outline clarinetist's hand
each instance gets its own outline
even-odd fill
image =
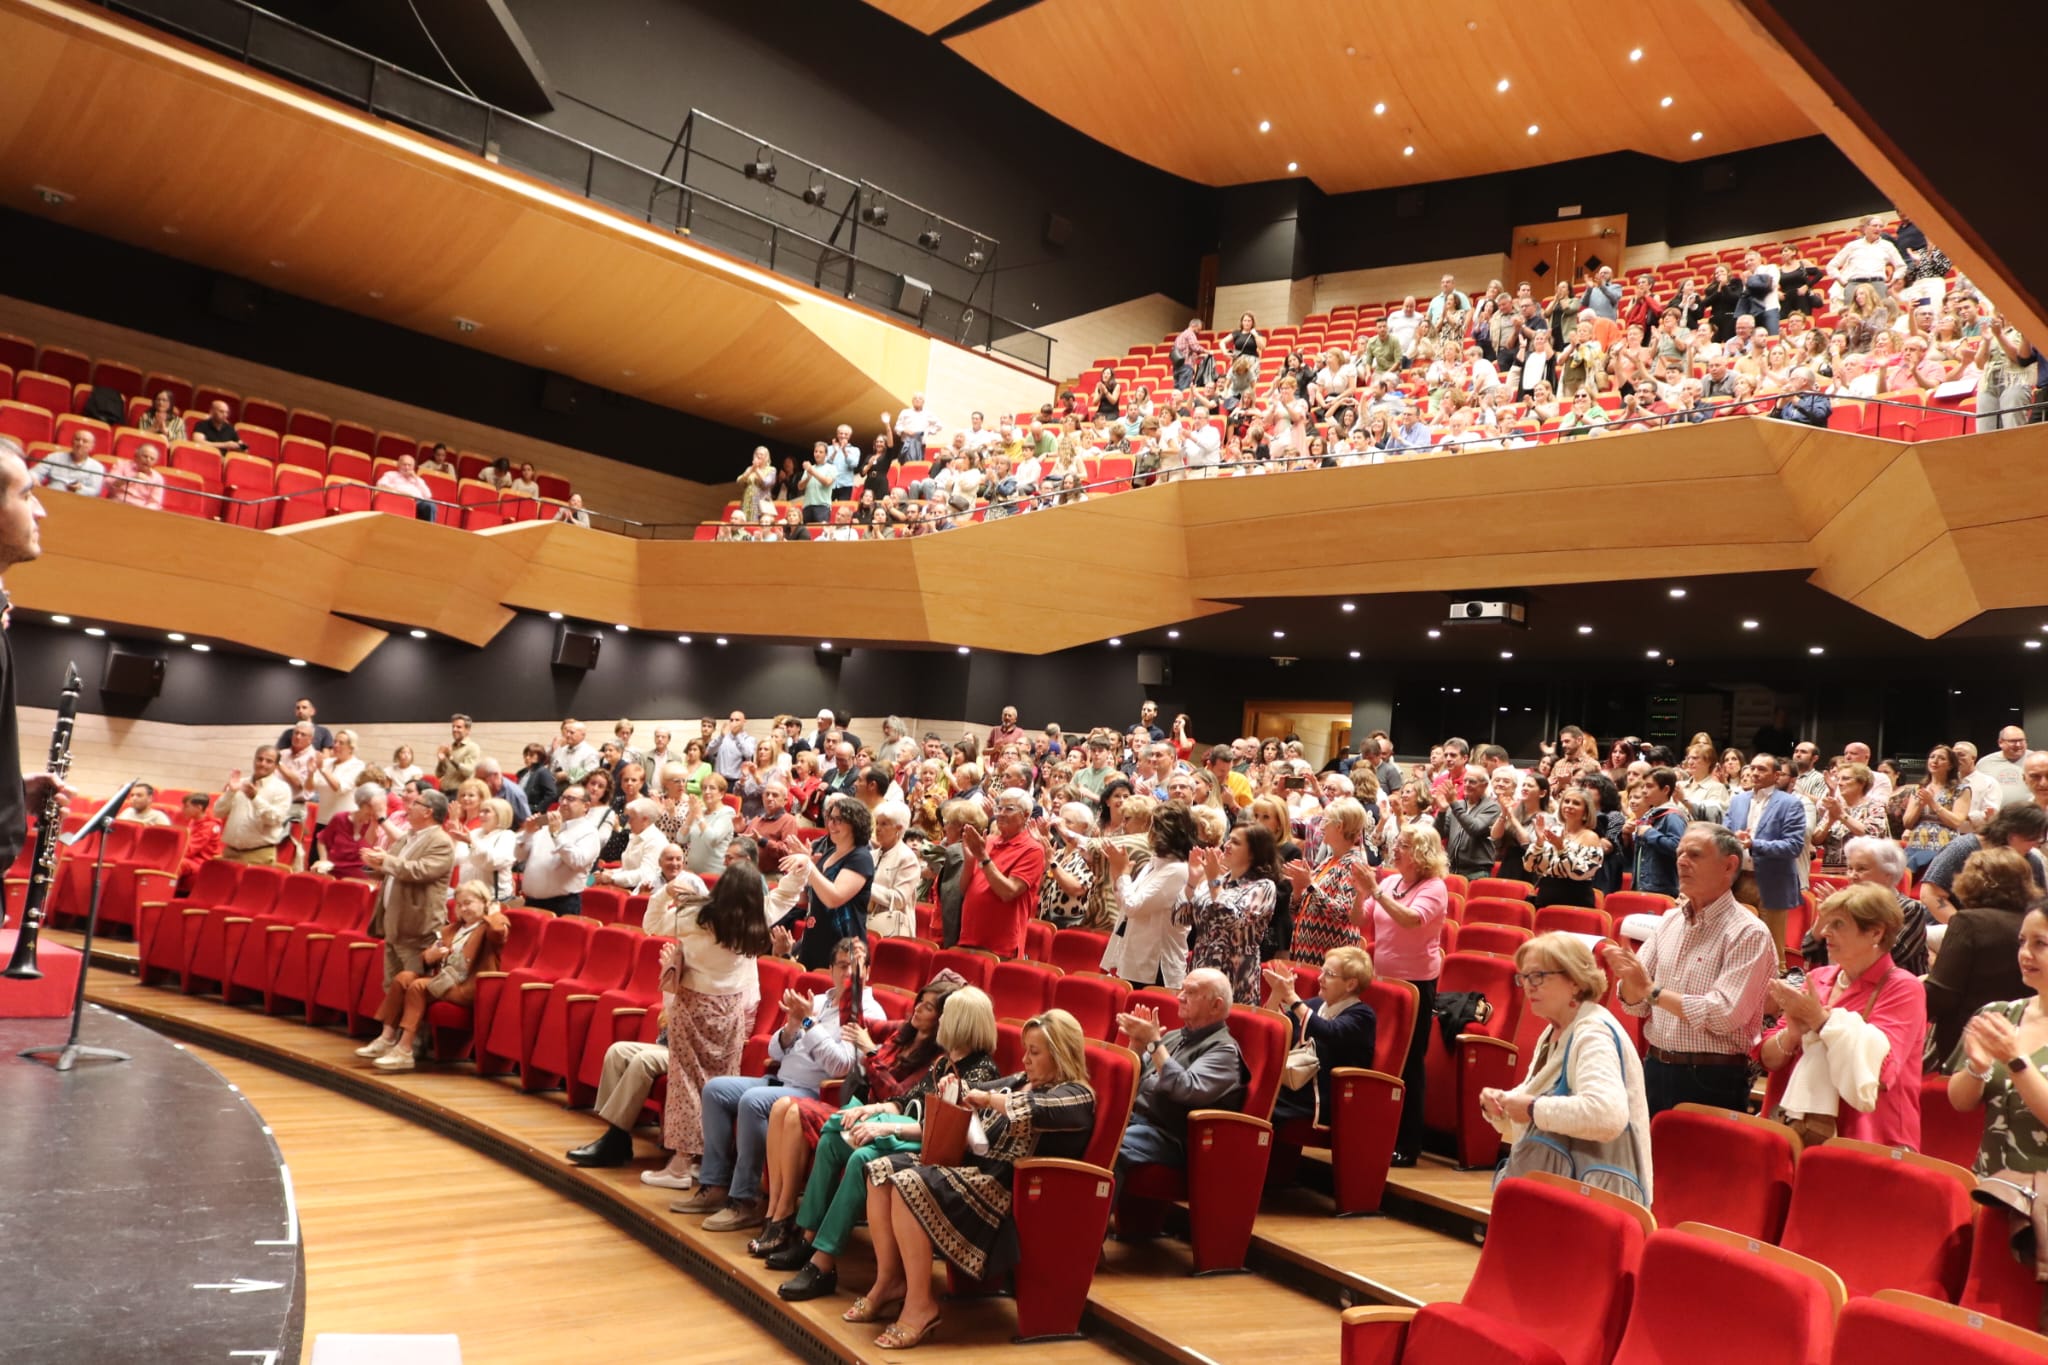
[[[76,794],[61,778],[46,772],[23,776],[23,782],[26,802],[31,809],[47,802],[54,794],[67,800]]]

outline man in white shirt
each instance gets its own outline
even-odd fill
[[[1872,775],[1872,783],[1866,799],[1881,802],[1888,802],[1894,788],[1890,775],[1880,770],[1872,760],[1872,751],[1866,743],[1854,741],[1845,745],[1843,753],[1848,762],[1862,764],[1870,768]]]
[[[1959,782],[1971,791],[1972,798],[1969,816],[1972,830],[1981,830],[2002,803],[2003,793],[1998,780],[1979,768],[1977,747],[1972,741],[1960,740],[1951,745],[1956,761]]]
[[[1222,435],[1211,423],[1209,409],[1204,405],[1198,404],[1193,408],[1189,424],[1181,439],[1184,460],[1192,477],[1212,477],[1220,462]]]
[[[629,893],[652,892],[663,883],[660,867],[663,852],[670,843],[654,822],[661,813],[661,805],[650,798],[640,797],[628,803],[624,811],[630,835],[617,869],[597,871],[592,878],[592,885],[616,887]]]
[[[1415,298],[1411,295],[1404,298],[1401,308],[1389,314],[1386,320],[1387,331],[1399,342],[1403,357],[1413,358],[1414,342],[1423,320],[1421,314],[1417,311]]]
[[[984,415],[977,411],[970,414],[970,425],[966,432],[958,434],[963,438],[964,447],[968,452],[977,454],[1000,440],[1000,433],[984,426]]]
[[[292,790],[292,804],[288,819],[295,824],[305,817],[306,804],[312,793],[313,775],[320,765],[322,755],[315,745],[314,725],[310,719],[296,722],[290,734],[289,748],[278,757],[278,774]]]
[[[558,807],[545,815],[532,816],[523,824],[517,846],[519,856],[525,865],[522,886],[525,906],[562,915],[579,914],[585,880],[602,847],[603,834],[590,809],[585,789],[578,783],[562,791]]]
[[[2000,787],[2000,805],[2030,798],[2022,773],[2022,765],[2028,751],[2028,738],[2020,726],[2006,726],[1998,735],[1999,753],[1982,759],[1977,766],[1977,770],[1990,776]]]
[[[255,751],[251,774],[245,781],[239,769],[231,773],[227,783],[214,804],[213,814],[223,822],[221,857],[232,861],[254,864],[276,864],[277,845],[285,835],[292,798],[291,787],[277,774],[278,750],[266,744]]]
[[[892,425],[886,412],[882,415],[885,426],[893,430],[898,444],[896,459],[905,462],[922,461],[929,439],[938,435],[941,429],[941,423],[925,409],[926,395],[920,392],[912,395],[910,405],[897,414]]]
[[[100,497],[106,468],[91,454],[96,440],[92,431],[81,429],[74,433],[69,451],[50,452],[30,470],[31,483],[55,492],[66,492],[88,497]]]
[[[562,721],[559,740],[550,753],[551,766],[569,783],[578,783],[601,763],[599,753],[586,741],[587,727],[574,717]]]
[[[131,790],[129,798],[120,812],[116,815],[117,820],[138,823],[148,826],[166,826],[172,823],[164,811],[152,807],[155,790],[148,782],[136,782]]]

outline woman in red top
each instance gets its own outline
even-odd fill
[[[361,857],[365,850],[385,848],[391,839],[384,821],[387,805],[386,791],[374,784],[366,783],[356,788],[354,809],[350,814],[331,820],[317,832],[316,839],[325,853],[326,868],[315,865],[315,871],[323,870],[338,878],[381,881],[381,876],[368,872]]]

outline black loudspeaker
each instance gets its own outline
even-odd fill
[[[111,649],[107,655],[100,686],[102,694],[142,698],[153,698],[160,695],[166,667],[165,659]]]
[[[1155,651],[1140,651],[1136,657],[1137,679],[1140,686],[1170,686],[1174,680],[1170,654]]]
[[[539,401],[542,410],[567,415],[575,415],[584,398],[586,386],[559,374],[544,373]]]
[[[1073,226],[1070,219],[1057,213],[1048,212],[1043,229],[1043,241],[1046,246],[1052,248],[1064,247],[1070,240]]]
[[[929,283],[904,275],[899,277],[899,286],[896,308],[901,312],[914,317],[922,317],[932,295],[932,287]]]
[[[557,640],[551,661],[554,666],[590,671],[597,666],[603,637],[596,631],[573,628],[564,624],[558,628]]]
[[[262,310],[261,292],[258,287],[246,281],[227,276],[216,276],[209,292],[208,309],[215,316],[238,322],[252,322]]]
[[[1394,214],[1397,219],[1418,219],[1425,216],[1427,209],[1425,191],[1421,188],[1408,188],[1397,191],[1394,203]]]
[[[1740,177],[1735,165],[1727,160],[1704,164],[1700,169],[1702,191],[1712,193],[1726,192],[1738,188]]]

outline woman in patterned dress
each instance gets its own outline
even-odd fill
[[[1189,886],[1175,910],[1176,920],[1191,927],[1189,968],[1215,968],[1230,980],[1234,1002],[1254,1005],[1260,997],[1260,948],[1275,906],[1281,875],[1274,836],[1265,826],[1249,822],[1232,829],[1222,848],[1199,848],[1191,856]]]
[[[1060,928],[1080,927],[1087,919],[1097,872],[1098,856],[1091,856],[1089,846],[1097,832],[1093,809],[1080,801],[1070,801],[1058,808],[1058,828],[1051,832],[1050,849],[1039,893],[1039,916]]]
[[[1937,745],[1928,753],[1925,782],[1911,793],[1903,816],[1904,842],[1908,864],[1916,880],[1958,833],[1972,832],[1970,810],[1973,793],[1959,778],[1953,751],[1948,745]]]
[[[842,1316],[851,1323],[879,1322],[895,1312],[895,1320],[875,1341],[884,1350],[908,1349],[921,1343],[940,1322],[928,1267],[934,1250],[972,1279],[994,1278],[1014,1264],[1019,1249],[1011,1209],[1014,1164],[1029,1157],[1079,1158],[1086,1150],[1095,1120],[1095,1096],[1088,1085],[1084,1033],[1073,1015],[1055,1008],[1023,1026],[1023,1072],[963,1095],[964,1106],[979,1111],[987,1152],[967,1155],[960,1166],[921,1166],[915,1153],[894,1154],[869,1162],[867,1216],[877,1269],[873,1287]]]
[[[1539,819],[1524,857],[1524,868],[1538,877],[1533,903],[1538,909],[1550,905],[1593,907],[1595,903],[1594,877],[1604,861],[1599,834],[1592,828],[1589,797],[1575,786],[1556,797],[1557,819]]]
[[[707,903],[678,912],[675,925],[676,942],[662,952],[661,988],[668,999],[666,1021],[669,1044],[668,1090],[664,1108],[663,1145],[672,1152],[671,1171],[703,1152],[701,1090],[712,1077],[736,1074],[753,1018],[753,1003],[742,981],[756,972],[755,960],[771,952],[763,910],[765,890],[760,873],[749,863],[726,867]]]
[[[1320,961],[1330,949],[1341,946],[1359,946],[1362,941],[1353,917],[1360,898],[1352,875],[1353,866],[1368,866],[1362,841],[1367,825],[1364,807],[1353,798],[1339,798],[1324,809],[1319,823],[1324,857],[1313,868],[1303,859],[1288,862],[1282,870],[1292,889],[1291,905],[1295,922],[1290,959],[1307,962]]]

